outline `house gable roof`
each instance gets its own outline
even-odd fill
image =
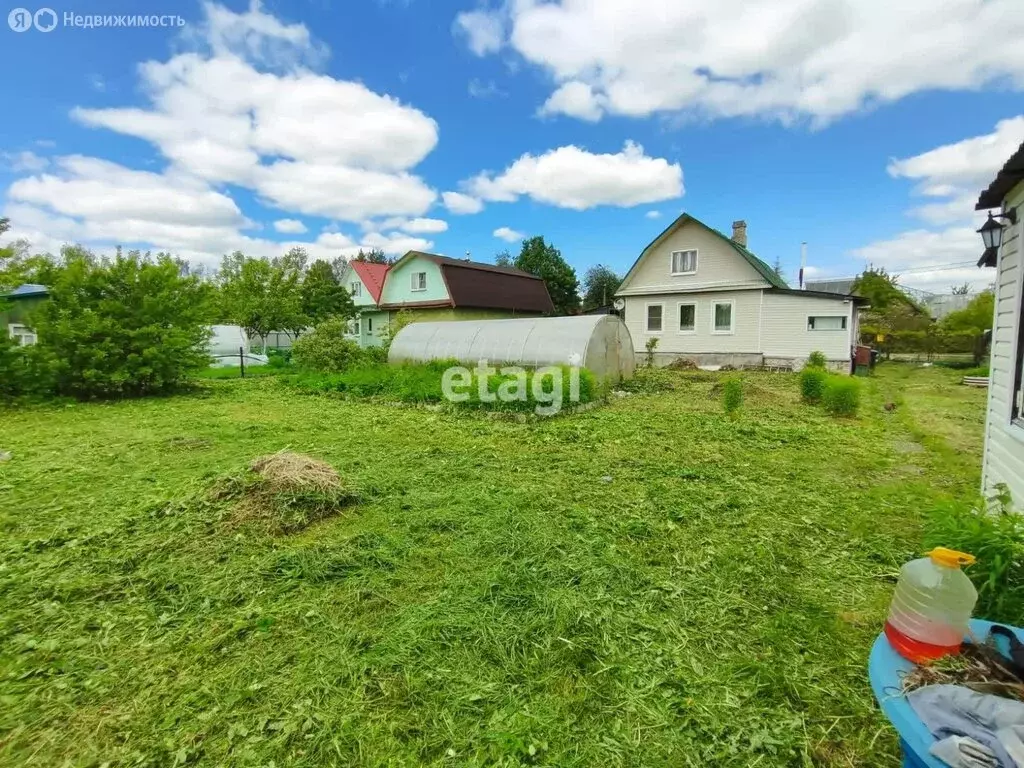
[[[371,295],[375,303],[379,303],[385,280],[389,269],[389,265],[362,261],[352,260],[350,264]]]
[[[705,224],[689,214],[683,213],[672,222],[653,240],[644,249],[630,268],[619,287],[621,289],[628,283],[637,267],[650,251],[665,238],[682,227],[691,222],[703,228],[730,245],[736,253],[746,261],[771,287],[781,289],[789,289],[788,284],[767,264],[746,248],[721,232]]]
[[[447,306],[543,313],[554,313],[554,308],[543,279],[518,269],[458,259],[417,251],[409,251],[392,268],[392,272],[407,261],[417,257],[428,259],[438,265],[448,290],[450,302],[427,302],[431,306]],[[397,308],[411,304],[384,304],[383,308]]]
[[[9,293],[4,294],[0,294],[0,297],[11,299],[15,299],[37,297],[43,297],[49,295],[49,290],[46,286],[38,284],[22,284]]]
[[[982,210],[999,207],[1004,199],[1016,185],[1024,180],[1024,143],[1022,143],[1015,153],[1009,158],[990,185],[980,194],[975,210]]]

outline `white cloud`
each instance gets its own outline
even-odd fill
[[[499,12],[480,11],[465,12],[458,14],[453,25],[453,31],[466,36],[468,46],[479,57],[499,50],[502,46],[505,33],[505,25],[503,15]]]
[[[471,97],[483,99],[494,97],[504,97],[509,95],[499,87],[492,79],[485,82],[473,77],[468,84],[468,92]]]
[[[406,232],[414,234],[437,234],[447,231],[448,226],[447,222],[438,219],[424,218],[414,218],[402,224],[399,228]]]
[[[190,30],[191,41],[199,47],[207,49],[216,57],[238,57],[270,67],[293,68],[300,65],[317,66],[325,62],[330,52],[326,45],[314,39],[303,23],[287,24],[270,15],[262,12],[260,0],[250,0],[248,11],[237,14],[226,7],[207,0],[202,3],[205,20],[194,30]]]
[[[935,200],[911,209],[910,214],[938,228],[934,229],[919,228],[905,231],[854,250],[851,254],[862,263],[871,263],[901,275],[901,281],[908,286],[943,293],[949,292],[950,286],[967,282],[976,288],[983,288],[992,281],[991,271],[975,267],[983,249],[981,239],[976,230],[984,218],[984,213],[974,212],[974,206],[979,194],[1024,140],[1024,115],[1000,121],[992,132],[935,148],[912,157],[890,161],[887,170],[892,177],[911,179],[917,182],[914,193]]]
[[[43,170],[48,166],[49,162],[48,158],[40,156],[31,151],[20,151],[22,152],[8,153],[6,152],[0,153],[0,158],[5,166],[15,173],[26,172],[37,172]]]
[[[545,109],[591,118],[595,112],[639,117],[687,110],[714,117],[767,116],[786,120],[809,118],[821,122],[925,90],[971,90],[997,81],[1018,89],[1024,87],[1024,52],[1017,46],[1000,42],[1024,37],[1024,20],[1017,0],[956,0],[937,6],[929,0],[888,3],[875,0],[756,0],[740,3],[711,0],[647,0],[635,4],[612,0],[556,0],[544,3],[519,0],[492,11],[480,10],[458,15],[455,24],[477,56],[500,51],[507,45],[549,74],[555,84],[578,83],[591,87],[595,99],[552,97]]]
[[[460,215],[466,215],[478,213],[483,210],[484,205],[479,199],[462,193],[451,191],[442,192],[442,199],[445,206],[451,214]]]
[[[546,116],[563,114],[590,122],[599,121],[603,115],[603,106],[605,99],[594,92],[590,85],[579,81],[570,81],[560,86],[539,109],[539,115]]]
[[[657,210],[650,210],[645,213],[645,218],[650,219],[657,219],[661,217],[661,212]]]
[[[526,236],[525,233],[504,226],[497,229],[492,233],[494,237],[498,238],[510,243],[523,240]]]
[[[991,180],[1009,157],[1024,141],[1024,115],[999,121],[993,132],[942,146],[909,158],[892,160],[886,169],[893,178],[906,178],[918,181],[916,192],[922,196],[947,198],[944,202],[930,203],[912,209],[914,214],[933,224],[949,223],[970,217],[979,193]]]
[[[98,158],[71,156],[55,158],[53,170],[46,172],[45,160],[28,153],[18,157],[21,170],[35,174],[15,181],[8,190],[5,211],[14,226],[6,239],[27,237],[37,249],[55,251],[65,242],[78,242],[101,251],[117,245],[169,251],[207,263],[236,248],[252,255],[278,255],[291,246],[304,246],[314,258],[330,258],[376,247],[395,255],[411,248],[429,249],[433,242],[413,235],[445,231],[446,222],[421,218],[438,196],[412,169],[438,144],[437,123],[417,109],[362,85],[317,74],[307,68],[321,62],[327,50],[300,24],[287,24],[263,12],[255,1],[241,14],[205,1],[206,18],[185,41],[190,48],[164,62],[150,61],[139,66],[141,89],[149,104],[143,107],[73,110],[72,117],[85,125],[112,130],[152,142],[169,161],[163,172],[138,171]],[[352,221],[400,216],[405,232],[370,225],[362,236],[351,237],[333,226],[312,240],[282,242],[251,236],[245,231],[256,229],[231,198],[228,183],[253,191],[259,200],[288,212]],[[307,231],[299,218],[281,217],[272,223],[277,232],[299,235]]]
[[[276,231],[281,233],[300,234],[307,232],[307,228],[304,223],[296,219],[281,219],[274,222],[273,226]]]
[[[499,175],[483,173],[465,182],[464,186],[474,197],[489,201],[510,202],[524,195],[536,201],[576,210],[583,210],[600,205],[613,205],[626,207],[678,197],[683,194],[683,174],[679,163],[671,164],[665,159],[648,157],[640,145],[627,141],[622,151],[615,154],[594,154],[573,145],[561,147],[537,156],[526,153]]]

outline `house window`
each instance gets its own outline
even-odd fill
[[[426,272],[417,272],[411,274],[411,291],[426,291]]]
[[[648,304],[646,308],[647,313],[646,320],[646,333],[661,333],[663,324],[663,304]]]
[[[681,303],[678,305],[679,333],[691,333],[695,332],[696,326],[696,303]]]
[[[712,332],[722,334],[732,333],[734,329],[733,324],[734,302],[730,301],[726,302],[715,302],[713,306],[712,328]]]
[[[353,281],[351,284],[351,293],[353,297],[360,297],[362,294],[362,286],[361,282],[357,281]]]
[[[372,333],[373,331],[373,321],[372,317],[368,317],[367,320],[367,333]]]
[[[672,251],[672,275],[689,274],[694,274],[697,270],[697,250]]]
[[[8,336],[17,344],[21,346],[34,345],[37,341],[37,337],[35,333],[26,326],[18,324],[9,324],[8,329]]]
[[[347,321],[346,328],[347,334],[352,335],[358,335],[359,330],[358,325],[358,320],[352,319]]]
[[[838,331],[847,329],[847,316],[808,316],[808,331]]]

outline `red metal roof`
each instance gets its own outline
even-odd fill
[[[379,303],[384,283],[389,267],[388,265],[370,262],[353,260],[350,264],[356,272],[369,291],[375,303]]]

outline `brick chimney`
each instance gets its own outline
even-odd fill
[[[733,222],[732,227],[733,229],[732,240],[743,247],[747,247],[747,223],[743,220],[738,220]]]

